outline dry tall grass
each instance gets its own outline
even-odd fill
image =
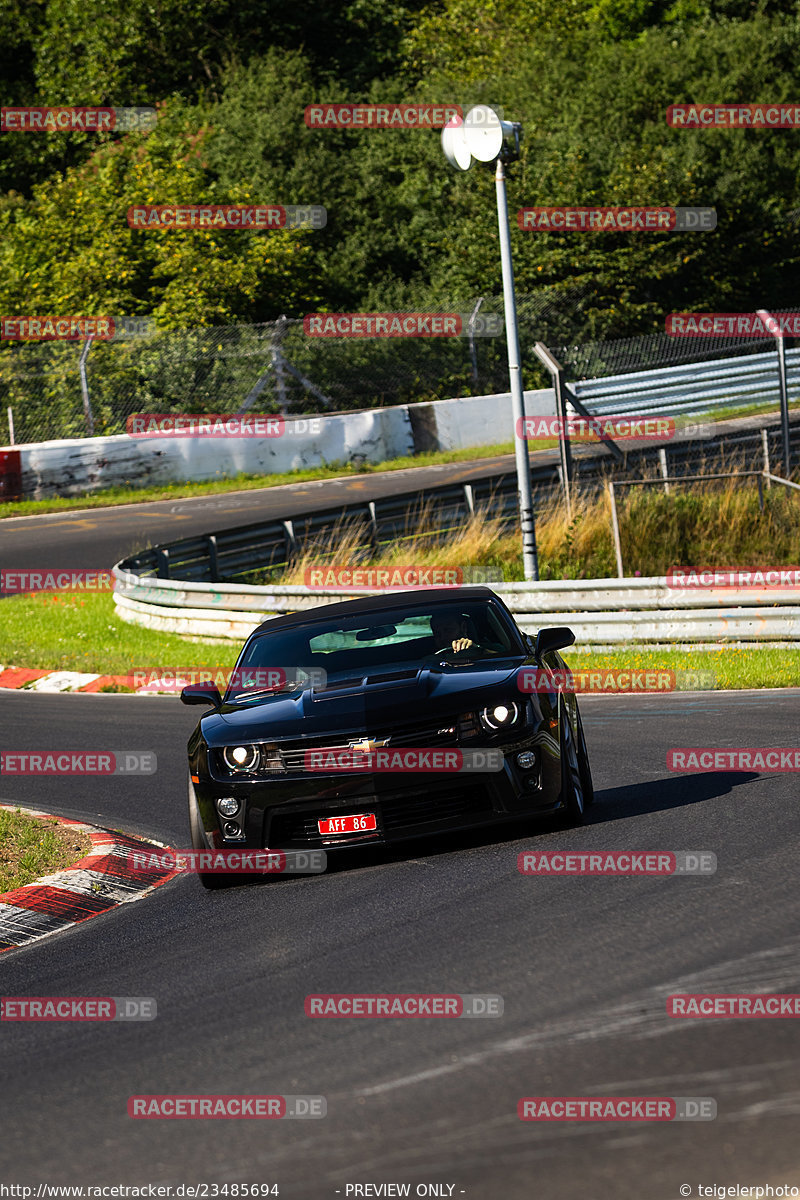
[[[662,483],[646,487],[619,487],[617,492],[624,574],[661,575],[674,566],[711,566],[795,565],[800,563],[800,495],[776,485],[764,491],[764,512],[760,511],[755,479],[731,475],[720,482],[673,485],[666,495]],[[352,525],[342,524],[325,543],[307,550],[281,578],[280,582],[302,582],[309,567],[325,565],[353,566],[357,565],[396,566],[415,564],[454,567],[473,565],[500,567],[506,580],[522,579],[522,564],[518,530],[503,532],[501,521],[478,511],[468,522],[442,533],[431,533],[429,513],[423,504],[393,541],[375,550]],[[575,491],[569,521],[562,495],[552,495],[536,512],[536,535],[541,578],[602,578],[616,575],[608,495]]]

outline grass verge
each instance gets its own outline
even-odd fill
[[[235,476],[202,482],[189,482],[140,488],[130,487],[117,487],[71,497],[58,497],[34,501],[0,502],[0,519],[81,509],[118,506],[126,504],[179,499],[247,490],[253,490],[324,479],[346,477],[485,458],[514,453],[514,444],[510,442],[455,451],[431,452],[397,458],[377,464],[333,464],[278,474],[264,475],[239,474]]]
[[[668,670],[696,672],[710,672],[714,678],[714,690],[732,689],[800,687],[800,649],[785,649],[757,646],[752,648],[731,648],[707,651],[657,651],[644,648],[628,648],[606,653],[563,653],[563,657],[572,671],[576,672],[599,668]]]
[[[0,664],[54,670],[69,670],[97,674],[124,675],[137,670],[231,669],[240,649],[235,643],[225,644],[186,641],[178,635],[158,632],[124,622],[118,616],[110,593],[84,596],[43,594],[5,598],[0,603]]]
[[[88,853],[91,848],[91,840],[89,836],[70,827],[60,825],[53,819],[32,818],[19,811],[12,812],[0,810],[0,894],[35,881],[37,879],[68,867]]]
[[[238,643],[187,642],[176,635],[163,634],[123,622],[118,617],[110,595],[95,595],[82,598],[67,596],[12,597],[0,602],[0,664],[123,676],[134,671],[176,671],[207,670],[224,673],[232,669],[240,648]],[[670,669],[713,672],[717,688],[800,687],[800,649],[751,648],[710,651],[654,651],[643,648],[624,648],[605,653],[575,653],[564,657],[575,671],[601,667]]]

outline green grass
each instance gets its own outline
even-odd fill
[[[241,647],[237,642],[223,643],[187,642],[176,635],[160,633],[123,622],[117,615],[110,594],[84,597],[62,596],[10,597],[0,603],[0,664],[116,675],[142,670],[153,671],[201,670],[230,671]],[[576,671],[592,667],[653,668],[713,672],[717,688],[800,687],[800,649],[747,648],[716,651],[660,652],[634,648],[601,653],[566,655],[569,665]]]
[[[200,482],[189,482],[139,488],[131,487],[116,487],[77,496],[0,503],[0,519],[81,509],[115,506],[267,488],[312,481],[361,475],[513,454],[515,446],[510,442],[461,450],[422,453],[414,456],[401,457],[377,464],[333,464],[278,474],[262,475],[239,474],[233,477]]]
[[[711,672],[715,678],[715,689],[773,688],[778,687],[800,687],[800,649],[783,649],[757,646],[752,648],[740,649],[733,648],[713,651],[659,651],[635,648],[604,653],[564,653],[563,657],[573,672],[601,667],[636,668],[699,672]]]
[[[240,649],[236,643],[220,644],[187,641],[175,634],[161,633],[123,622],[119,617],[110,594],[68,595],[40,594],[8,597],[0,601],[0,664],[56,670],[60,669],[121,676],[136,670],[231,669]]]
[[[27,816],[19,811],[11,812],[0,810],[0,894],[30,883],[43,876],[49,875],[70,866],[88,853],[91,848],[91,840],[88,835],[52,821]]]

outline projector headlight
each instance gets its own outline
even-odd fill
[[[236,772],[252,771],[258,766],[260,755],[258,747],[253,745],[245,745],[241,746],[229,746],[224,748],[222,754],[225,763],[229,770]]]
[[[500,704],[482,709],[479,714],[480,721],[485,728],[494,732],[511,727],[518,719],[520,710],[515,702],[510,701],[505,704]]]

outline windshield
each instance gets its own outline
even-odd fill
[[[415,672],[421,667],[445,666],[454,668],[475,662],[525,654],[513,630],[509,628],[495,605],[490,602],[454,603],[450,605],[439,604],[413,609],[408,607],[343,617],[327,622],[315,621],[304,628],[261,634],[247,645],[237,665],[227,699],[241,700],[295,687],[300,683],[332,681],[396,672]],[[272,670],[280,684],[259,690],[246,680],[249,672],[251,679],[264,678]]]

